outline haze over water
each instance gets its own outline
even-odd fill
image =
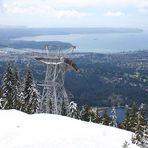
[[[59,41],[71,43],[77,47],[77,50],[75,51],[82,52],[90,52],[107,53],[126,52],[130,51],[143,50],[148,50],[148,32],[146,31],[147,32],[137,33],[109,33],[83,34],[75,34],[57,35],[44,35],[31,37],[27,37],[19,38],[19,40],[34,41]]]

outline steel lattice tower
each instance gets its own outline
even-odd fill
[[[65,56],[65,54],[61,54],[60,52],[53,52],[55,53],[50,52],[48,46],[46,46],[46,55],[34,58],[46,64],[47,66],[47,67],[44,84],[40,84],[40,86],[43,86],[42,98],[41,100],[40,111],[46,113],[61,114],[62,108],[63,103],[64,104],[66,111],[65,109],[66,114],[68,114],[69,98],[67,94],[65,89],[64,84],[65,75],[66,71],[72,68],[76,71],[78,72],[79,70],[76,65],[73,61]],[[70,49],[74,49],[75,48],[74,46]]]

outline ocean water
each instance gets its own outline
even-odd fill
[[[148,50],[148,32],[144,32],[140,33],[109,33],[83,34],[75,34],[57,35],[45,35],[30,37],[23,37],[16,40],[36,41],[59,41],[71,43],[77,47],[77,50],[75,51],[82,52],[91,52],[106,53],[110,53],[123,52],[139,50]]]

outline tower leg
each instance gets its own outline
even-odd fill
[[[65,105],[66,111],[67,116],[68,114],[68,109],[69,103],[68,96],[64,87],[64,81],[65,69],[65,64],[61,63],[63,64],[51,64],[47,65],[47,69],[45,79],[43,91],[42,95],[41,108],[41,112],[57,114],[61,114],[62,112],[62,106],[63,100]]]
[[[54,70],[53,83],[53,100],[54,98],[53,103],[53,112],[54,114],[58,114],[57,101],[57,94],[56,90],[57,92],[56,87],[56,83],[55,85],[56,77],[57,69],[57,65],[55,65]]]

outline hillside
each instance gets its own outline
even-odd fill
[[[0,117],[1,121],[0,126],[0,147],[3,148],[121,148],[126,139],[130,143],[130,141],[132,133],[123,130],[92,123],[82,121],[73,119],[66,117],[57,115],[43,114],[28,115],[24,113],[14,110],[0,110]],[[130,144],[129,148],[137,148],[137,146]]]
[[[139,104],[141,103],[148,104],[148,75],[147,77],[148,69],[148,51],[136,51],[138,52],[133,52],[110,54],[86,53],[76,53],[70,56],[72,59],[78,66],[80,70],[80,73],[76,73],[72,71],[66,73],[65,81],[65,85],[66,89],[72,93],[74,97],[74,101],[80,106],[83,105],[98,106],[102,107],[103,106],[113,106],[111,105],[119,106],[123,106],[127,104],[131,106],[133,101]],[[37,84],[42,84],[44,81],[46,70],[46,65],[42,64],[42,63],[35,60],[25,58],[29,55],[11,55],[10,52],[4,56],[1,52],[0,57],[0,85],[2,80],[8,60],[15,61],[19,69],[20,76],[23,81],[28,60],[31,63],[34,77]]]
[[[67,73],[65,83],[66,88],[71,91],[74,96],[75,102],[81,105],[85,105],[86,103],[92,106],[110,106],[114,105],[118,106],[131,105],[133,101],[139,103],[137,104],[143,103],[148,104],[148,79],[147,75],[148,71],[148,51],[136,51],[138,52],[133,52],[110,54],[104,54],[90,53],[79,56],[74,58],[74,60],[81,70],[79,74],[73,72]]]

